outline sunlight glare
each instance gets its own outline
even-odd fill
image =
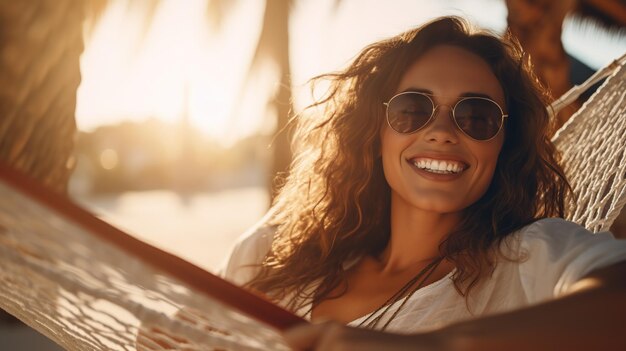
[[[107,170],[111,170],[118,166],[118,155],[116,151],[112,149],[106,149],[101,152],[100,157],[100,163],[103,169]]]
[[[140,34],[143,29],[137,19],[143,14],[129,13],[125,1],[112,2],[86,44],[81,60],[82,82],[79,88],[77,102],[77,123],[80,130],[91,130],[100,125],[117,123],[128,120],[145,120],[152,117],[171,122],[180,121],[186,112],[192,124],[208,135],[223,143],[233,142],[225,139],[242,137],[236,133],[223,133],[228,128],[234,100],[245,76],[262,16],[262,4],[233,7],[233,15],[226,19],[218,36],[210,31],[206,14],[206,0],[191,0],[187,1],[165,0],[159,4],[143,41]],[[256,123],[245,120],[243,124],[252,126]],[[262,119],[263,112],[251,119]]]

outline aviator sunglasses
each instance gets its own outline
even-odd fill
[[[478,141],[488,141],[496,136],[504,124],[504,119],[508,116],[496,102],[488,98],[482,97],[463,97],[451,107],[452,117],[457,127],[467,136]],[[430,95],[419,92],[404,92],[394,95],[386,104],[386,116],[389,126],[395,131],[402,134],[414,133],[423,128],[434,118],[436,111],[441,105],[436,105]]]

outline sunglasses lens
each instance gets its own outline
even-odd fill
[[[389,125],[397,132],[402,133],[411,133],[416,131],[423,127],[430,120],[433,110],[433,105],[430,99],[424,95],[416,93],[406,93],[397,95],[390,100],[387,109],[387,116]]]
[[[477,140],[487,140],[492,138],[497,134],[501,127],[502,121],[502,112],[496,103],[489,100],[478,98],[469,98],[461,101],[457,104],[454,110],[454,115],[456,123],[461,130],[469,136]]]

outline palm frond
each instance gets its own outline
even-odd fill
[[[581,25],[587,25],[596,26],[615,34],[622,35],[626,35],[626,0],[581,0],[578,1],[573,13],[575,17],[579,17]]]

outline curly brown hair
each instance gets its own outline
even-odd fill
[[[277,301],[288,298],[287,307],[296,309],[312,298],[317,301],[334,297],[330,294],[345,283],[344,261],[365,255],[378,255],[387,245],[390,234],[390,190],[383,173],[379,132],[385,120],[384,102],[393,95],[403,74],[415,60],[433,47],[444,44],[457,46],[476,54],[488,63],[503,88],[509,113],[505,128],[505,139],[491,184],[483,196],[465,210],[460,224],[439,247],[440,254],[455,263],[454,284],[463,296],[495,267],[494,245],[520,228],[540,218],[563,215],[565,198],[571,189],[559,164],[556,150],[550,139],[551,123],[547,109],[547,97],[533,74],[529,60],[517,42],[507,34],[503,39],[488,32],[475,30],[459,17],[444,17],[389,39],[367,46],[345,71],[315,77],[331,82],[328,95],[311,107],[324,107],[323,113],[303,114],[297,117],[297,127],[293,144],[295,155],[290,171],[273,206],[275,211],[270,224],[277,226],[273,243],[257,275],[246,286],[264,292]]]

